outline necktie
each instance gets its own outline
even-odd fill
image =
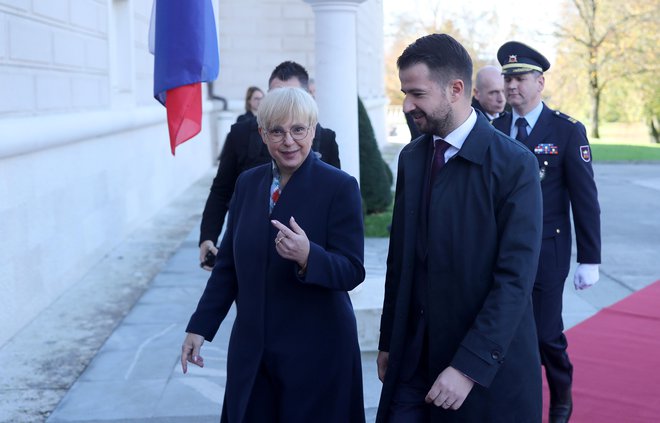
[[[527,138],[528,136],[527,130],[527,126],[528,124],[525,118],[521,117],[520,117],[516,120],[515,124],[518,129],[517,132],[515,139],[523,143]]]
[[[450,146],[451,145],[442,139],[436,139],[434,143],[434,153],[433,160],[431,168],[430,180],[432,185],[435,178],[440,169],[444,166],[445,162],[445,153]]]
[[[435,178],[439,171],[445,164],[445,160],[444,155],[446,151],[450,146],[447,142],[441,139],[437,139],[434,143],[434,150],[433,159],[430,172],[428,185],[426,195],[427,209],[430,203],[430,195]]]

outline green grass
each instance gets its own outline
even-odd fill
[[[385,211],[381,213],[377,213],[366,215],[364,219],[365,231],[365,237],[374,237],[378,238],[389,237],[389,233],[388,228],[391,223],[392,217],[392,211],[393,205],[389,205],[391,206]]]
[[[635,145],[625,144],[618,144],[602,143],[598,141],[593,141],[591,145],[594,163],[613,161],[660,161],[660,144]]]
[[[652,143],[648,134],[648,129],[644,124],[634,123],[602,123],[600,127],[600,138],[596,139],[590,139],[590,143],[593,151],[593,158],[596,163],[600,162],[617,161],[660,161],[660,144]]]

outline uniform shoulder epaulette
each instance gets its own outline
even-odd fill
[[[553,114],[554,116],[562,118],[574,124],[578,122],[578,120],[574,118],[559,111],[554,111]]]

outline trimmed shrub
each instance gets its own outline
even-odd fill
[[[359,151],[360,157],[360,180],[361,190],[365,212],[369,214],[382,212],[388,208],[392,201],[392,192],[391,190],[393,178],[391,170],[383,158],[380,151],[369,116],[360,98],[358,96]]]

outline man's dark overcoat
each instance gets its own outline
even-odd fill
[[[456,411],[433,407],[431,421],[436,422],[541,422],[541,382],[540,363],[531,302],[531,294],[541,241],[542,209],[538,170],[534,156],[521,144],[495,130],[483,116],[478,116],[476,123],[460,150],[440,171],[432,187],[428,223],[428,277],[426,315],[429,349],[428,378],[431,382],[448,366],[453,366],[476,382],[462,407]],[[389,352],[389,362],[382,392],[377,421],[386,423],[388,410],[401,365],[412,291],[418,226],[426,169],[429,165],[428,145],[433,137],[427,135],[408,144],[400,154],[390,242],[379,350]]]
[[[269,192],[272,180],[271,162],[246,171],[239,176],[230,208],[226,232],[222,240],[214,269],[186,331],[202,335],[208,342],[212,340],[232,303],[236,302],[237,312],[229,343],[223,418],[229,422],[241,422],[247,407],[261,407],[249,401],[256,375],[260,367],[275,363],[276,368],[267,370],[284,375],[299,391],[296,407],[315,410],[316,416],[307,416],[303,421],[328,422],[364,422],[361,364],[355,317],[348,291],[360,284],[365,276],[363,264],[364,237],[360,193],[355,178],[323,162],[311,153],[285,186],[273,211],[269,216]],[[310,241],[310,252],[305,276],[299,277],[297,264],[280,256],[275,249],[275,237],[278,230],[271,225],[272,218],[288,226],[292,215]]]

